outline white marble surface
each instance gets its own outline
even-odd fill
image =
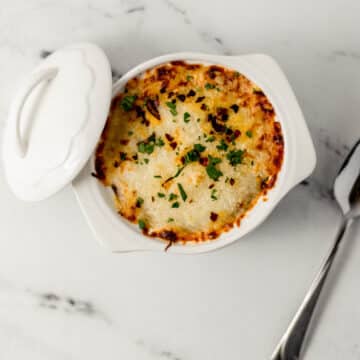
[[[348,149],[359,137],[360,89],[360,2],[356,0],[250,1],[200,1],[62,0],[0,0],[0,127],[5,123],[10,100],[20,79],[35,65],[46,52],[78,40],[94,41],[104,48],[111,61],[115,73],[119,74],[142,61],[164,53],[185,50],[232,54],[263,52],[276,58],[288,76],[306,116],[316,145],[319,165],[308,183],[298,186],[281,203],[264,225],[235,245],[210,254],[194,256],[179,256],[162,253],[116,255],[108,253],[96,243],[85,222],[70,187],[45,202],[29,204],[14,199],[0,174],[0,359],[13,360],[57,359],[198,360],[242,359],[259,360],[268,358],[300,302],[334,235],[340,214],[328,193],[331,182]],[[307,360],[360,360],[360,290],[359,283],[360,259],[359,226],[354,226],[336,267],[337,274],[326,289],[327,301],[322,301],[320,319],[306,353]]]

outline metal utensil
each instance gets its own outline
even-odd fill
[[[306,333],[308,328],[322,289],[333,262],[345,233],[354,219],[360,216],[360,141],[358,141],[352,149],[343,164],[337,175],[333,188],[335,198],[341,209],[342,213],[342,219],[334,242],[325,260],[297,312],[279,343],[270,360],[299,360]]]

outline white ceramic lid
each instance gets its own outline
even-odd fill
[[[54,194],[74,179],[88,160],[95,147],[105,123],[109,109],[112,89],[111,70],[107,57],[101,49],[95,45],[86,43],[72,45],[57,51],[44,60],[24,81],[11,106],[5,131],[3,153],[5,172],[7,180],[12,190],[19,199],[30,201],[35,201],[44,199]]]

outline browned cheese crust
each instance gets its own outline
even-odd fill
[[[261,89],[237,71],[218,66],[207,66],[176,61],[156,67],[129,81],[124,90],[113,99],[109,116],[96,151],[95,175],[102,184],[113,189],[115,204],[118,213],[129,221],[138,224],[144,234],[173,242],[203,241],[217,238],[220,234],[229,230],[235,225],[240,226],[240,221],[267,191],[274,186],[283,161],[284,143],[280,124],[277,120],[273,107]]]

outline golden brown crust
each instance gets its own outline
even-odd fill
[[[146,71],[143,75],[129,80],[124,91],[113,99],[107,123],[96,150],[95,165],[96,176],[104,185],[113,188],[116,207],[120,215],[134,223],[138,222],[144,234],[166,240],[171,244],[175,242],[200,241],[215,239],[222,233],[228,231],[235,225],[239,226],[242,219],[257,202],[263,196],[274,186],[283,161],[284,144],[280,123],[276,121],[274,109],[262,90],[238,72],[215,65],[210,66],[174,61]],[[164,221],[165,211],[170,214],[168,221]],[[186,213],[194,216],[184,219]]]

